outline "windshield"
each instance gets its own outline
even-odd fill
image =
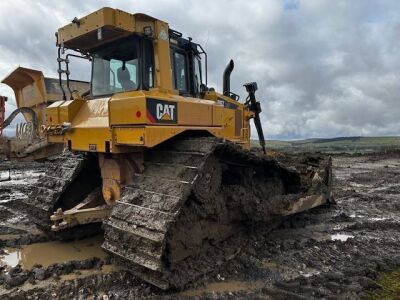
[[[138,50],[138,38],[132,36],[130,39],[123,42],[112,44],[96,52],[93,56],[92,90],[93,96],[109,95],[114,93],[128,91],[137,90],[139,86],[139,68],[138,63],[139,59]]]

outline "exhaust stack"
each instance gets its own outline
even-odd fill
[[[224,71],[223,76],[223,93],[224,95],[229,97],[230,95],[230,75],[234,68],[234,61],[231,59]]]

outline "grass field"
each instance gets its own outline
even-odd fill
[[[310,151],[337,152],[371,152],[395,149],[400,149],[400,136],[398,137],[341,137],[325,139],[312,139],[288,141],[272,140],[267,140],[266,143],[267,148],[272,150],[291,151],[297,152]],[[259,146],[258,140],[252,140],[252,146]]]
[[[369,300],[394,299],[400,299],[400,268],[393,271],[381,274],[378,282],[381,288],[370,293],[370,295],[365,298]]]

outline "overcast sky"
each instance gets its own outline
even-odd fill
[[[119,8],[132,13],[143,12],[168,22],[170,27],[191,37],[206,49],[209,59],[209,85],[221,90],[223,69],[231,57],[235,62],[231,87],[234,92],[244,96],[243,82],[257,81],[259,89],[257,96],[263,105],[262,121],[266,137],[273,139],[296,139],[313,137],[395,135],[400,134],[400,77],[400,0],[334,0],[248,0],[208,0],[196,1],[174,0],[89,1],[61,0],[55,1],[1,0],[0,5],[0,79],[4,77],[18,65],[42,70],[46,76],[56,76],[56,51],[54,34],[57,29],[71,21],[75,16],[81,17],[104,6]],[[13,110],[13,91],[0,83],[0,93],[11,98],[7,107],[7,113]],[[81,77],[86,75],[75,73]]]

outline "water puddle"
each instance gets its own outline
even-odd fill
[[[306,278],[321,274],[319,270],[312,268],[306,267],[302,270],[297,270],[292,267],[286,266],[282,264],[272,261],[262,261],[262,265],[269,270],[277,272],[279,272],[282,277],[286,280],[291,280],[296,278],[300,276],[306,277]]]
[[[117,267],[113,265],[103,265],[101,269],[101,270],[94,269],[88,270],[80,270],[79,274],[75,273],[61,275],[59,281],[63,282],[77,280],[75,279],[80,279],[85,278],[89,276],[95,276],[99,274],[109,274],[121,270]],[[32,289],[45,288],[50,287],[53,283],[54,285],[54,279],[49,279],[42,281],[38,281],[34,284],[27,282],[22,286],[19,288],[24,291],[28,291]],[[0,297],[2,296],[0,290]]]
[[[321,272],[317,270],[309,268],[307,270],[307,267],[305,271],[300,271],[300,275],[306,278],[313,277],[311,276],[319,275]]]
[[[10,192],[11,193],[0,194],[0,203],[6,203],[15,200],[26,199],[27,197],[27,195],[19,191],[13,191],[12,193]],[[1,189],[0,187],[0,191],[1,193]],[[1,181],[0,183],[1,185]]]
[[[0,256],[0,265],[5,265],[10,267],[14,267],[19,263],[23,269],[31,269],[35,264],[39,264],[45,267],[55,263],[61,263],[74,260],[84,260],[93,257],[104,258],[108,255],[100,248],[103,241],[103,236],[94,237],[78,241],[67,242],[55,241],[25,245],[19,249],[9,248],[5,248],[5,254]]]
[[[4,250],[5,254],[1,256],[0,257],[1,263],[0,265],[4,266],[15,267],[18,263],[19,259],[18,258],[18,254],[16,251],[14,252],[8,250]]]
[[[21,236],[17,234],[0,234],[0,241],[6,241],[15,239]]]
[[[394,192],[395,194],[400,188],[400,184],[398,183],[393,183],[389,184],[385,184],[384,186],[380,186],[372,189],[371,188],[370,193],[382,193],[386,192],[386,193],[390,194]]]
[[[204,294],[221,293],[235,292],[242,291],[253,291],[261,288],[265,285],[259,281],[251,282],[237,281],[231,280],[233,281],[225,281],[209,283],[204,287],[188,290],[181,293],[182,296],[191,297],[200,296]]]
[[[11,172],[7,170],[0,170],[0,182],[3,182],[11,180]]]
[[[75,273],[65,274],[60,276],[60,280],[61,280],[65,281],[78,279],[87,277],[87,276],[95,274],[108,274],[114,272],[116,272],[120,270],[117,266],[113,265],[103,265],[100,271],[98,270],[81,270],[80,269],[79,274]]]
[[[354,182],[349,182],[349,186],[356,188],[363,188],[368,186],[367,184],[363,184]]]
[[[1,171],[0,176],[0,186],[16,186],[27,185],[35,183],[39,178],[40,176],[44,175],[44,172],[38,170],[20,171],[15,171],[15,170],[8,173],[8,169],[7,171]],[[7,180],[10,179],[12,180]]]
[[[332,234],[330,237],[332,241],[340,241],[345,242],[350,238],[354,238],[354,236],[352,235],[340,233],[336,234]]]
[[[374,221],[382,221],[390,219],[386,217],[372,217],[374,218],[369,218],[369,220]]]
[[[277,262],[271,261],[262,261],[262,264],[265,268],[273,270],[278,270],[280,266]]]

